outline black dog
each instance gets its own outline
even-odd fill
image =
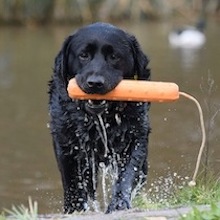
[[[64,209],[65,213],[71,213],[76,211],[86,210],[88,206],[88,197],[94,200],[96,199],[97,178],[98,174],[99,166],[101,162],[108,166],[113,166],[117,176],[113,182],[111,201],[107,209],[106,214],[116,210],[129,209],[131,206],[131,194],[137,184],[145,181],[147,173],[147,155],[148,135],[150,131],[148,113],[150,103],[111,101],[98,101],[90,100],[86,101],[74,100],[68,97],[67,89],[68,81],[74,76],[78,84],[84,92],[89,93],[105,94],[115,88],[122,79],[133,79],[150,80],[150,70],[147,68],[148,60],[141,50],[139,45],[135,38],[122,30],[112,25],[103,23],[96,23],[80,29],[66,39],[61,50],[55,60],[54,74],[49,84],[49,92],[50,96],[49,107],[51,118],[51,130],[56,157],[62,177],[64,192]]]

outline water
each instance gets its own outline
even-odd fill
[[[0,32],[0,151],[1,158],[0,163],[0,211],[3,207],[10,208],[12,204],[27,204],[28,196],[39,202],[39,208],[41,213],[61,212],[62,188],[59,174],[55,159],[50,135],[47,125],[49,118],[47,111],[47,82],[50,78],[54,58],[67,34],[73,31],[74,27],[54,27],[32,28],[31,29],[10,27],[1,27]],[[176,50],[171,49],[168,44],[167,36],[171,27],[171,23],[165,23],[122,24],[124,28],[135,34],[141,45],[151,60],[152,78],[154,80],[175,82],[180,86],[180,90],[194,95],[200,102],[204,111],[207,125],[211,117],[214,117],[213,123],[209,124],[210,165],[214,171],[218,174],[220,162],[219,135],[220,117],[217,112],[220,107],[219,93],[220,77],[219,71],[220,67],[219,59],[220,55],[220,27],[214,21],[210,21],[207,30],[207,43],[201,50],[193,52]],[[150,167],[146,191],[151,190],[152,186],[163,184],[167,179],[173,183],[170,179],[175,173],[186,181],[185,178],[192,177],[201,140],[201,133],[198,112],[194,103],[182,97],[178,102],[159,104],[153,102],[151,110],[151,117],[152,133],[150,137],[149,152]],[[214,79],[214,85],[209,96],[210,82]],[[159,194],[154,195],[160,198]]]

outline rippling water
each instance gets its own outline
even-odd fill
[[[62,188],[59,174],[53,153],[53,149],[47,123],[49,118],[47,112],[47,83],[52,72],[53,60],[65,37],[75,29],[71,27],[47,27],[30,29],[10,27],[1,27],[0,34],[0,151],[1,158],[0,163],[0,208],[10,208],[12,204],[26,204],[28,195],[39,202],[40,212],[46,213],[59,212],[61,208],[62,196]],[[220,64],[219,60],[220,54],[220,26],[213,21],[209,23],[206,33],[207,41],[204,47],[198,51],[176,50],[169,47],[167,38],[171,23],[156,23],[128,24],[120,25],[136,36],[151,61],[150,66],[152,70],[152,80],[176,82],[182,91],[188,92],[198,98],[204,111],[208,137],[208,142],[210,149],[210,166],[218,174],[220,161],[219,135],[220,117],[218,113],[220,106],[219,93],[220,73]],[[177,177],[185,181],[192,175],[195,165],[197,155],[201,141],[201,132],[198,113],[195,104],[183,98],[176,102],[160,104],[152,103],[151,114],[152,133],[150,138],[149,153],[149,159],[150,165],[148,183],[146,190],[151,189],[156,184],[160,185],[167,179],[172,178],[171,184]]]

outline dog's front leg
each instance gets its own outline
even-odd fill
[[[133,188],[136,184],[136,181],[139,177],[140,172],[143,170],[143,174],[146,175],[147,145],[147,140],[143,140],[137,144],[139,144],[138,148],[137,146],[133,148],[131,154],[129,157],[128,161],[124,167],[119,167],[118,179],[113,187],[113,189],[111,201],[107,209],[106,213],[110,213],[113,211],[118,210],[122,210],[131,208],[131,193],[133,189]]]
[[[84,176],[84,175],[88,170],[85,165],[84,161],[82,158],[71,155],[69,153],[62,149],[58,147],[57,149],[55,146],[55,151],[59,169],[61,173],[64,192],[64,212],[69,214],[74,212],[75,211],[80,211],[85,210],[88,208],[87,199],[88,195],[87,188],[87,182]]]

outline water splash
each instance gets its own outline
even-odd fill
[[[107,176],[107,172],[108,174],[106,167],[104,163],[103,162],[99,164],[100,167],[102,171],[102,189],[103,197],[103,201],[104,205],[103,203],[105,210],[107,207],[108,202],[107,200],[107,196],[106,185],[106,181],[105,181]]]
[[[168,176],[160,176],[157,178],[151,183],[149,188],[146,193],[150,203],[158,203],[162,204],[169,205],[170,199],[172,198],[173,194],[177,189],[181,189],[188,184],[189,177],[187,176],[184,177],[175,172],[170,172],[166,175]]]
[[[105,124],[101,114],[98,114],[94,121],[97,131],[104,146],[104,157],[108,159],[108,164],[103,163],[105,162],[100,162],[98,167],[101,172],[101,186],[103,205],[102,207],[106,210],[108,204],[108,200],[116,183],[117,183],[119,170],[118,164],[119,160],[122,171],[124,169],[123,164],[126,164],[129,154],[127,154],[127,150],[128,150],[131,142],[129,142],[123,152],[123,158],[120,158],[120,155],[115,152],[113,148],[109,149],[108,144],[108,138],[106,129],[111,125]],[[100,204],[96,201],[97,196],[96,194],[97,188],[96,190],[97,184],[97,169],[96,165],[97,163],[95,155],[95,149],[91,149],[91,155],[92,173],[92,181],[94,194],[94,198],[92,201],[92,207],[97,213],[100,209]],[[131,199],[135,197],[138,191],[143,187],[144,183],[143,179],[146,177],[143,173],[139,173],[139,181],[135,188],[132,191]],[[118,125],[122,124],[121,123],[121,118],[118,114],[114,116]],[[86,151],[84,146],[85,142],[80,144],[82,148]],[[135,172],[139,172],[137,168],[134,166]],[[86,158],[87,156],[86,160],[88,160],[88,156],[86,152]],[[85,122],[87,121],[85,118]],[[137,145],[136,147],[138,147],[138,143]]]
[[[102,173],[102,189],[103,205],[105,210],[106,210],[108,203],[108,197],[110,193],[111,192],[113,187],[118,179],[118,170],[117,159],[117,155],[114,151],[113,153],[113,155],[110,159],[110,164],[106,166],[105,163],[101,162],[99,165],[100,168]]]
[[[139,180],[136,186],[132,191],[131,196],[131,201],[132,201],[144,186],[146,183],[144,180],[146,176],[142,173],[142,174],[139,175]]]
[[[96,178],[96,170],[95,166],[96,162],[95,164],[95,158],[94,151],[92,151],[92,175],[93,189],[95,193],[96,191],[96,187],[97,183]],[[96,195],[93,196],[96,198]]]
[[[100,113],[99,115],[98,113],[97,117],[99,121],[99,123],[96,123],[96,127],[98,131],[100,136],[105,148],[105,152],[104,157],[108,157],[107,156],[109,152],[108,145],[108,141],[107,134],[103,119]]]

